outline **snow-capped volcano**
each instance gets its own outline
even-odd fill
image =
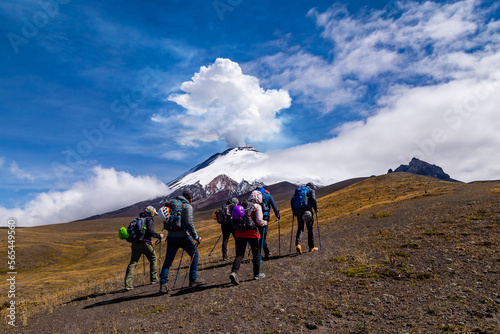
[[[262,179],[266,175],[265,168],[262,168],[264,162],[268,157],[267,155],[258,151],[251,145],[228,149],[222,153],[217,153],[179,177],[167,184],[174,190],[181,188],[188,185],[199,184],[204,187],[214,180],[214,178],[220,175],[225,175],[238,183],[244,180],[250,182]],[[261,168],[255,168],[260,165]]]

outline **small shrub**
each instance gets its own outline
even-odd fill
[[[333,310],[332,315],[338,318],[342,318],[344,316],[338,311],[334,311]]]
[[[341,263],[346,261],[345,257],[344,256],[340,256],[335,258],[330,258],[329,260],[333,262]]]
[[[452,326],[448,325],[442,325],[444,326],[440,326],[437,328],[443,331],[452,332],[456,329]]]
[[[379,214],[375,214],[370,217],[370,218],[375,219],[377,219],[389,217],[393,215],[390,213],[377,213]]]

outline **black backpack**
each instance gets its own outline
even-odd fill
[[[141,217],[133,220],[129,225],[127,229],[129,236],[126,240],[129,242],[134,243],[138,243],[143,241],[147,227],[146,224],[146,217]]]
[[[230,204],[224,206],[219,210],[216,211],[216,215],[217,221],[220,224],[225,225],[232,224],[233,219],[232,216],[232,210],[235,206],[234,204]]]
[[[233,217],[232,222],[233,220],[233,229],[242,232],[251,229],[257,229],[257,226],[251,216],[252,205],[253,204],[246,201],[242,201],[237,205],[241,205],[245,209],[245,213],[242,219],[238,220]]]

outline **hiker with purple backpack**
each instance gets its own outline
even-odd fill
[[[233,263],[230,279],[233,284],[238,285],[240,281],[239,278],[239,269],[245,255],[247,244],[249,244],[252,253],[253,275],[253,280],[259,280],[265,277],[265,274],[260,272],[260,258],[262,245],[258,244],[260,238],[257,226],[267,226],[267,221],[264,220],[261,206],[262,200],[262,195],[260,191],[254,190],[250,195],[247,201],[240,202],[239,205],[235,206],[232,212],[233,220],[233,224],[235,232],[235,239],[236,257]]]

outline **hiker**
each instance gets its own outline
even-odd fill
[[[243,201],[232,210],[235,240],[236,256],[232,266],[232,271],[230,275],[230,279],[233,284],[238,285],[239,281],[238,272],[246,251],[247,244],[249,244],[251,249],[252,255],[254,281],[265,277],[265,274],[260,272],[260,252],[259,235],[257,226],[266,226],[267,222],[263,218],[262,208],[260,204],[262,203],[262,193],[254,189],[250,195],[247,201]]]
[[[302,248],[301,246],[302,236],[304,229],[304,224],[306,225],[308,233],[308,241],[309,251],[312,252],[319,250],[314,245],[313,225],[314,221],[312,209],[314,209],[317,215],[318,210],[315,192],[315,187],[313,183],[309,182],[303,187],[298,187],[295,191],[295,193],[291,200],[291,207],[293,215],[297,217],[298,228],[297,230],[295,244],[297,253],[302,255]]]
[[[150,284],[154,284],[158,281],[157,270],[157,257],[151,241],[152,238],[162,239],[163,235],[154,231],[154,221],[153,217],[157,214],[156,209],[152,206],[147,206],[144,211],[140,213],[139,218],[145,218],[145,226],[144,237],[142,241],[132,242],[131,247],[131,259],[126,271],[125,280],[125,289],[129,290],[133,289],[132,282],[133,275],[137,264],[142,254],[144,254],[150,263]]]
[[[226,204],[222,209],[222,211],[227,210],[227,214],[224,215],[224,219],[221,223],[222,241],[222,251],[223,261],[228,261],[227,247],[230,235],[234,236],[232,216],[232,211],[239,202],[238,198],[235,197],[230,200],[228,200]]]
[[[280,214],[278,209],[272,196],[269,191],[262,187],[255,189],[259,191],[263,194],[262,195],[263,219],[267,221],[269,226],[270,218],[270,212],[272,208],[277,219],[280,219]],[[271,254],[267,244],[267,233],[263,234],[264,227],[259,226],[258,229],[261,236],[261,240],[258,241],[262,246],[264,254],[262,259],[265,261],[269,260]],[[264,238],[263,241],[262,237]]]
[[[202,240],[196,232],[193,220],[193,209],[191,205],[193,197],[191,192],[187,190],[183,192],[182,196],[177,196],[176,199],[182,202],[181,221],[181,227],[179,230],[169,231],[167,235],[167,248],[164,262],[161,270],[160,279],[160,294],[166,294],[169,290],[167,286],[169,270],[172,263],[179,248],[181,248],[187,252],[191,258],[191,262],[189,274],[189,287],[197,287],[204,284],[203,280],[197,278],[198,256],[197,246]],[[194,240],[198,243],[195,245]]]

